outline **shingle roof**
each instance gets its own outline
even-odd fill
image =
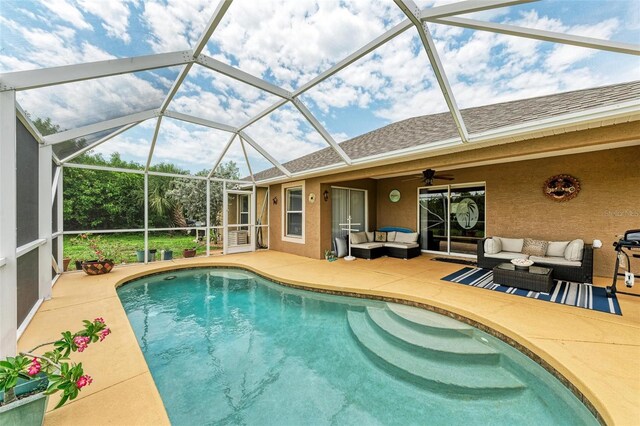
[[[640,81],[606,86],[477,107],[460,110],[468,130],[471,134],[499,128],[587,110],[628,101],[640,98]],[[455,124],[449,112],[416,117],[400,121],[340,143],[341,147],[352,159],[356,159],[440,141],[458,137]],[[282,164],[293,173],[341,163],[341,159],[333,149],[328,147]],[[255,174],[255,180],[264,180],[284,175],[275,167]]]

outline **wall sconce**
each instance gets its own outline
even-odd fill
[[[324,201],[328,201],[329,197],[329,193],[328,190],[325,190],[323,193],[323,197]]]
[[[278,201],[277,196],[272,199],[274,200],[272,200],[274,205],[277,205]]]

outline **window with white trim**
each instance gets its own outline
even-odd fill
[[[303,238],[303,190],[302,186],[297,186],[295,187],[285,188],[285,201],[286,205],[285,222],[285,236],[291,238]]]

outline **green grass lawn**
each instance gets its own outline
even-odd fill
[[[99,248],[107,252],[114,251],[118,254],[116,259],[116,263],[130,263],[137,262],[136,250],[144,250],[144,233],[118,233],[116,234],[95,234],[94,236],[100,235]],[[172,233],[154,233],[149,236],[149,249],[157,249],[156,260],[161,260],[160,250],[173,250],[173,258],[183,258],[183,249],[194,248],[198,249],[196,255],[203,255],[206,251],[205,241],[195,242],[195,236],[176,231]],[[72,259],[68,269],[75,270],[75,261],[95,259],[97,257],[85,241],[75,236],[68,235],[64,236],[64,256]],[[211,250],[222,250],[212,242]]]

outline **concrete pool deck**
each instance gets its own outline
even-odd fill
[[[55,339],[62,330],[77,331],[83,320],[103,316],[113,332],[104,342],[91,346],[86,352],[73,354],[74,361],[83,363],[86,372],[94,378],[93,384],[83,390],[78,398],[55,411],[51,410],[59,398],[51,397],[45,424],[101,425],[106,424],[131,425],[170,424],[163,404],[116,292],[116,287],[122,283],[147,274],[179,268],[218,266],[243,267],[273,280],[298,286],[403,300],[451,312],[497,331],[540,358],[572,383],[594,406],[606,424],[626,425],[640,424],[640,302],[640,298],[619,294],[623,316],[619,316],[535,300],[442,281],[441,277],[461,269],[462,265],[432,261],[425,255],[409,260],[386,258],[367,260],[329,262],[272,251],[187,259],[115,268],[111,273],[103,276],[88,276],[82,273],[68,273],[60,277],[53,289],[53,298],[43,303],[19,341],[19,349],[27,350],[41,342]],[[609,281],[599,277],[595,285],[605,285]]]

